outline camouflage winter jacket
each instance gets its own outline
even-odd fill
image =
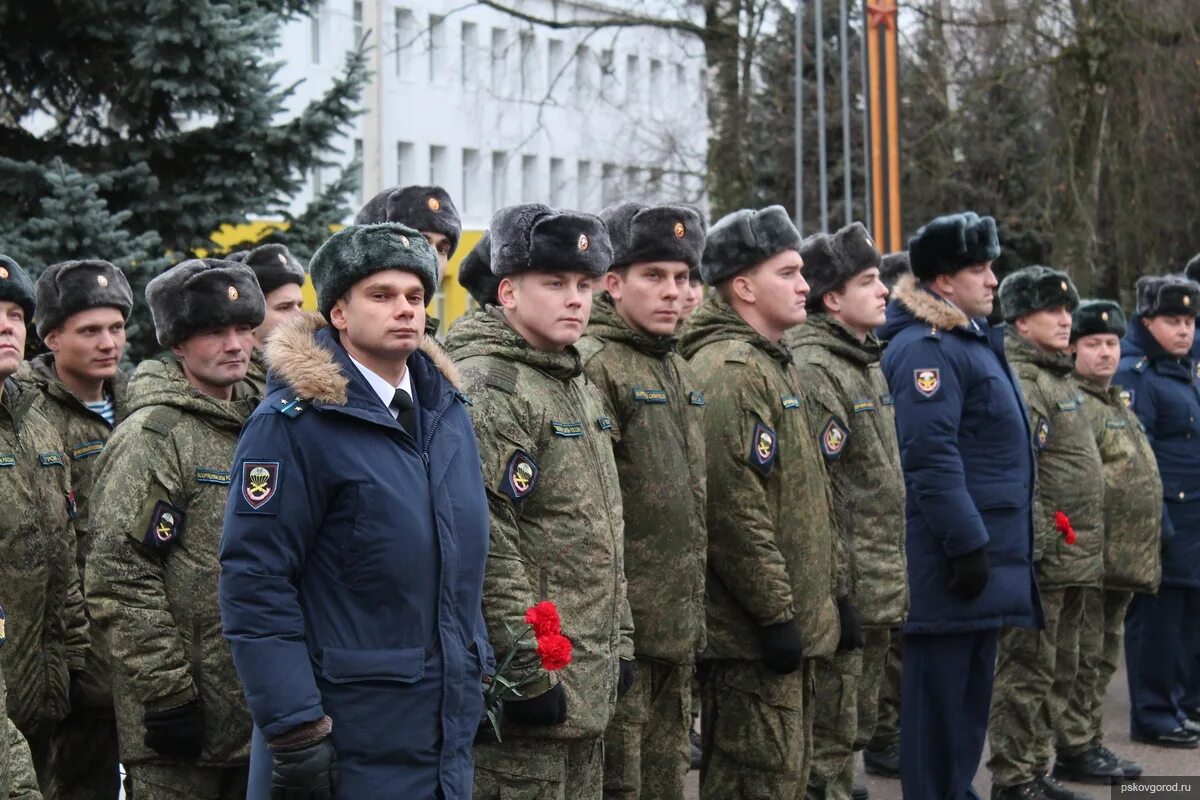
[[[625,539],[625,571],[634,625],[635,654],[676,664],[689,664],[703,648],[706,541],[705,520],[705,468],[702,413],[706,402],[686,361],[677,352],[674,337],[653,337],[637,333],[618,315],[606,293],[595,300],[587,333],[578,346],[587,376],[608,401],[620,439],[613,448],[622,491]]]
[[[708,534],[707,629],[708,641],[704,659],[762,659],[759,627],[797,619],[807,657],[834,654],[840,632],[835,600],[836,543],[828,477],[806,416],[800,379],[787,348],[764,339],[718,297],[711,297],[694,312],[681,336],[681,352],[688,358],[705,396]]]
[[[252,351],[249,366],[243,383],[249,384],[259,396],[265,396],[267,380],[267,366],[264,353],[259,347],[255,347]]]
[[[567,695],[567,720],[562,725],[513,729],[511,735],[567,739],[600,737],[611,718],[617,696],[618,658],[633,659],[632,621],[626,595],[620,486],[612,451],[614,424],[596,389],[585,379],[576,349],[548,353],[531,348],[506,322],[500,309],[490,308],[455,324],[445,346],[460,370],[476,430],[491,518],[490,543],[483,592],[484,614],[498,663],[509,650],[510,631],[522,631],[525,609],[544,599],[557,603],[564,633],[574,644],[573,662],[558,674],[544,673],[528,640],[509,671],[517,679],[536,674],[538,678],[521,692],[527,697],[536,696],[561,680]]]
[[[232,461],[240,429],[257,402],[256,396],[225,403],[200,393],[188,383],[178,362],[144,361],[129,383],[128,416],[115,432],[100,460],[92,510],[94,547],[87,577],[87,598],[92,617],[104,629],[114,662],[113,681],[123,764],[159,761],[161,757],[143,745],[143,712],[170,709],[199,699],[204,715],[204,744],[198,765],[230,765],[248,760],[251,722],[227,642],[223,639],[217,596],[219,567],[218,552]]]
[[[3,729],[0,733],[0,797],[4,800],[41,800],[42,796],[39,791],[37,778],[32,763],[30,751],[24,738],[11,719],[7,717],[5,699],[5,685],[2,671],[0,671],[0,725]],[[4,633],[0,630],[0,643]]]
[[[1039,587],[1087,586],[1100,588],[1103,579],[1104,515],[1104,487],[1103,466],[1090,420],[1083,411],[1084,395],[1073,376],[1073,361],[1069,355],[1043,353],[1017,335],[1011,326],[1005,334],[1006,357],[1019,378],[1026,401],[1037,460],[1037,484],[1035,512],[1035,557]],[[1069,544],[1069,534],[1056,525],[1057,511],[1065,515],[1074,531],[1075,541]]]
[[[38,394],[20,389],[15,379],[5,380],[0,401],[0,523],[0,598],[6,643],[0,650],[0,660],[8,685],[8,715],[27,733],[34,724],[60,721],[69,711],[69,672],[83,670],[87,653],[88,632],[77,565],[69,460],[60,437],[37,408]]]
[[[882,346],[872,334],[862,344],[847,327],[823,312],[810,317],[807,323],[791,331],[784,341],[791,349],[807,399],[806,407],[817,444],[826,461],[832,488],[835,520],[846,557],[848,577],[845,581],[864,624],[893,627],[902,623],[908,603],[905,544],[905,489],[899,454],[893,402],[879,364]]]
[[[1103,463],[1105,531],[1104,558],[1104,588],[1152,593],[1157,591],[1161,577],[1161,547],[1162,483],[1153,451],[1138,418],[1123,400],[1120,387],[1102,387],[1079,376],[1075,376],[1085,395],[1083,408],[1091,424]]]

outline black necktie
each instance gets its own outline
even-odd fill
[[[397,412],[397,420],[415,440],[416,436],[414,406],[411,397],[405,390],[397,388],[390,403],[390,407]]]

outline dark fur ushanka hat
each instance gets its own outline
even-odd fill
[[[463,259],[459,266],[458,280],[480,307],[498,304],[497,294],[501,279],[492,273],[490,263],[490,251],[491,243],[490,236],[486,231],[483,236]]]
[[[300,286],[304,285],[306,277],[305,269],[283,244],[273,244],[260,245],[252,250],[229,254],[227,260],[245,264],[252,269],[264,294],[267,295],[280,287],[290,283]]]
[[[245,265],[218,259],[189,259],[165,271],[149,282],[145,291],[159,343],[165,347],[171,347],[198,333],[235,325],[258,327],[265,317],[265,300],[254,273]]]
[[[1062,306],[1072,311],[1079,305],[1079,295],[1069,276],[1062,272],[1043,266],[1030,266],[1012,273],[1000,284],[998,292],[1001,312],[1005,320],[1010,322],[1022,316],[1042,310]]]
[[[1190,259],[1186,264],[1184,273],[1186,278],[1194,282],[1200,283],[1200,253]]]
[[[891,290],[902,276],[913,274],[907,250],[887,254],[882,256],[880,266],[880,280]]]
[[[962,213],[939,217],[926,224],[909,240],[908,252],[912,271],[919,280],[927,281],[943,274],[952,274],[966,267],[993,261],[998,258],[1001,252],[994,219],[989,216],[981,217],[974,212],[969,211]]]
[[[393,269],[415,273],[422,280],[427,302],[431,301],[438,284],[438,260],[433,248],[419,231],[397,222],[371,225],[350,225],[335,233],[315,252],[310,262],[310,271],[317,297],[318,310],[327,320],[334,305],[360,280],[378,272]]]
[[[36,305],[36,299],[34,285],[25,271],[18,265],[16,261],[5,255],[0,255],[0,300],[16,303],[22,307],[27,319],[33,317]]]
[[[700,212],[692,206],[667,204],[652,206],[636,203],[626,203],[603,209],[599,215],[607,227],[613,250],[613,269],[636,263],[665,261],[686,263],[691,270],[698,267],[704,250],[707,226]]]
[[[388,222],[402,224],[418,231],[428,231],[443,234],[449,238],[451,257],[457,248],[462,228],[460,216],[448,192],[440,186],[395,187],[382,191],[366,203],[355,217],[354,225],[368,225]]]
[[[58,263],[50,266],[40,275],[36,285],[37,302],[36,327],[39,336],[43,338],[74,314],[97,307],[113,307],[120,311],[124,319],[128,320],[133,304],[132,291],[125,275],[114,265],[104,260],[78,260]]]
[[[782,206],[772,205],[760,210],[744,209],[730,213],[714,224],[709,231],[700,268],[704,282],[712,287],[787,250],[800,250],[801,236]]]
[[[494,275],[501,277],[524,272],[573,272],[598,277],[608,271],[612,264],[612,247],[607,229],[600,217],[573,211],[557,211],[540,204],[521,204],[502,209],[495,214],[489,227],[491,268]]]
[[[799,250],[804,263],[803,274],[810,288],[807,300],[809,310],[823,310],[821,298],[829,292],[839,290],[849,279],[862,272],[879,266],[881,257],[862,223],[855,222],[832,234],[815,234],[804,239]]]
[[[1178,316],[1189,315],[1196,316],[1200,311],[1200,285],[1185,278],[1169,275],[1142,276],[1136,283],[1137,313],[1143,317],[1150,317],[1167,315]]]
[[[1098,334],[1111,334],[1122,337],[1126,334],[1127,323],[1124,313],[1118,304],[1110,300],[1098,299],[1083,300],[1073,313],[1072,318],[1071,341],[1075,341],[1080,337]]]

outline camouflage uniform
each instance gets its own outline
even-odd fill
[[[907,605],[904,481],[900,463],[892,399],[879,365],[882,347],[873,334],[862,344],[850,330],[826,313],[815,313],[804,326],[792,330],[785,339],[794,356],[805,393],[810,424],[828,468],[833,493],[835,522],[845,557],[840,589],[850,594],[863,624],[865,648],[839,653],[814,665],[816,676],[812,771],[809,781],[809,796],[849,800],[855,769],[854,750],[863,748],[872,737],[882,675],[889,647],[890,629],[901,624]]]
[[[0,723],[5,728],[0,735],[0,797],[9,800],[42,800],[27,743],[17,727],[7,715],[5,698],[6,692],[2,669],[0,670]],[[0,647],[4,641],[4,633],[0,629]]]
[[[111,684],[111,665],[107,646],[97,626],[91,624],[87,663],[72,694],[73,701],[82,701],[81,707],[72,707],[69,715],[56,730],[52,741],[49,766],[50,784],[47,795],[58,800],[112,800],[117,797],[119,782],[117,739]],[[76,505],[77,565],[81,580],[85,580],[87,560],[92,547],[88,515],[95,466],[114,428],[102,416],[88,408],[56,375],[53,354],[46,353],[23,364],[15,377],[22,387],[41,396],[39,408],[63,440],[71,465],[71,481]],[[104,386],[112,401],[115,423],[124,416],[126,379],[121,372]]]
[[[1105,530],[1103,591],[1091,591],[1085,601],[1084,626],[1085,638],[1081,632],[1079,674],[1064,710],[1062,732],[1057,744],[1060,754],[1075,755],[1102,739],[1103,702],[1120,657],[1126,612],[1135,592],[1154,593],[1161,579],[1161,555],[1160,551],[1162,483],[1153,451],[1136,415],[1122,400],[1120,387],[1102,387],[1079,376],[1078,381],[1085,394],[1084,410],[1091,423],[1103,463]]]
[[[267,366],[263,350],[256,346],[252,351],[249,365],[244,382],[251,386],[256,394],[265,397],[267,380]]]
[[[830,492],[825,469],[806,417],[800,379],[787,348],[761,337],[719,297],[711,297],[692,314],[681,338],[681,352],[689,359],[706,399],[705,421],[708,498],[707,646],[701,658],[704,754],[701,770],[702,798],[770,797],[793,800],[804,796],[811,754],[812,692],[811,658],[833,655],[841,633],[834,595],[836,563]],[[773,673],[763,665],[760,627],[794,620],[799,627],[806,658],[802,668],[790,674]]]
[[[889,646],[880,681],[878,701],[874,714],[873,736],[865,746],[867,751],[882,754],[899,745],[900,705],[900,687],[902,671],[902,650],[903,636],[900,628],[895,628],[889,632]]]
[[[637,682],[619,702],[605,737],[605,797],[680,800],[690,761],[691,685],[696,653],[703,648],[705,556],[705,469],[702,415],[705,400],[686,361],[676,351],[674,337],[654,337],[634,332],[617,313],[606,293],[595,300],[587,335],[578,345],[588,378],[597,386],[612,408],[621,439],[614,449],[621,486],[625,536],[625,570],[634,625],[634,650],[637,660]]]
[[[257,401],[257,396],[226,403],[198,393],[187,381],[178,362],[145,361],[129,383],[127,418],[114,433],[99,461],[92,516],[94,547],[86,584],[89,609],[106,634],[114,660],[113,680],[121,754],[136,800],[191,797],[214,798],[245,797],[251,722],[228,646],[222,635],[217,599],[218,555],[230,469],[239,431]],[[143,713],[178,708],[198,699],[204,718],[203,746],[198,760],[172,760],[145,746]]]
[[[1006,628],[1001,632],[989,733],[991,752],[989,764],[996,786],[1007,787],[1025,783],[1045,772],[1053,739],[1061,734],[1062,710],[1077,674],[1085,590],[1100,588],[1103,577],[1104,480],[1101,460],[1090,421],[1083,411],[1084,395],[1072,375],[1074,361],[1066,354],[1043,354],[1009,329],[1005,340],[1007,356],[1019,378],[1026,401],[1038,459],[1034,555],[1045,621],[1045,629]],[[1055,516],[1060,510],[1068,517],[1077,537],[1073,545],[1056,527]]]
[[[61,438],[37,408],[38,394],[24,390],[11,378],[4,382],[0,403],[0,508],[0,603],[5,615],[7,643],[0,651],[0,662],[8,683],[8,713],[29,742],[35,766],[43,783],[48,780],[47,763],[50,737],[54,728],[69,712],[69,673],[83,670],[87,653],[88,631],[77,565],[69,459],[64,450]]]
[[[464,388],[471,400],[491,519],[490,547],[483,591],[485,619],[499,663],[509,648],[510,630],[523,630],[525,609],[544,599],[557,603],[566,635],[575,646],[571,663],[559,673],[543,672],[528,639],[509,669],[514,679],[538,676],[521,694],[534,698],[561,681],[566,695],[567,720],[554,726],[505,725],[503,742],[476,746],[474,798],[484,800],[517,796],[540,800],[590,800],[601,797],[603,776],[602,736],[611,719],[617,696],[618,658],[633,659],[632,627],[623,568],[623,528],[619,482],[611,445],[617,429],[597,392],[585,379],[576,349],[548,353],[531,348],[508,324],[501,309],[491,308],[455,324],[446,345],[461,372]]]

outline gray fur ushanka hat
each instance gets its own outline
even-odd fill
[[[36,328],[39,336],[43,338],[76,313],[98,307],[113,307],[120,311],[124,319],[128,320],[133,304],[132,290],[124,273],[114,265],[106,261],[96,259],[61,262],[50,266],[39,276],[36,286],[37,299]]]
[[[801,244],[800,253],[804,263],[803,274],[810,288],[806,303],[810,310],[823,310],[822,298],[828,292],[839,290],[852,277],[869,269],[879,266],[881,257],[862,223],[855,222],[832,234],[816,234],[805,239]]]
[[[1049,308],[1064,307],[1073,312],[1079,303],[1079,295],[1072,281],[1065,273],[1043,266],[1030,266],[1012,273],[999,285],[998,296],[1003,317],[1008,323],[1025,315]]]
[[[782,206],[773,205],[759,210],[743,209],[730,213],[716,222],[709,230],[700,268],[702,279],[710,286],[716,285],[787,250],[800,250],[801,236]]]
[[[607,227],[613,251],[612,268],[624,267],[634,263],[668,261],[686,263],[691,270],[699,267],[705,244],[707,225],[697,208],[686,205],[666,204],[651,206],[638,203],[625,203],[604,209],[599,215]]]
[[[265,300],[254,273],[243,264],[215,259],[189,259],[165,271],[149,282],[145,291],[159,343],[165,347],[171,347],[199,333],[234,325],[257,327],[265,317]]]
[[[548,272],[573,272],[600,278],[612,265],[613,250],[607,229],[600,217],[573,211],[558,211],[541,204],[522,204],[501,209],[495,214],[489,227],[491,271],[498,277],[533,271]]]

